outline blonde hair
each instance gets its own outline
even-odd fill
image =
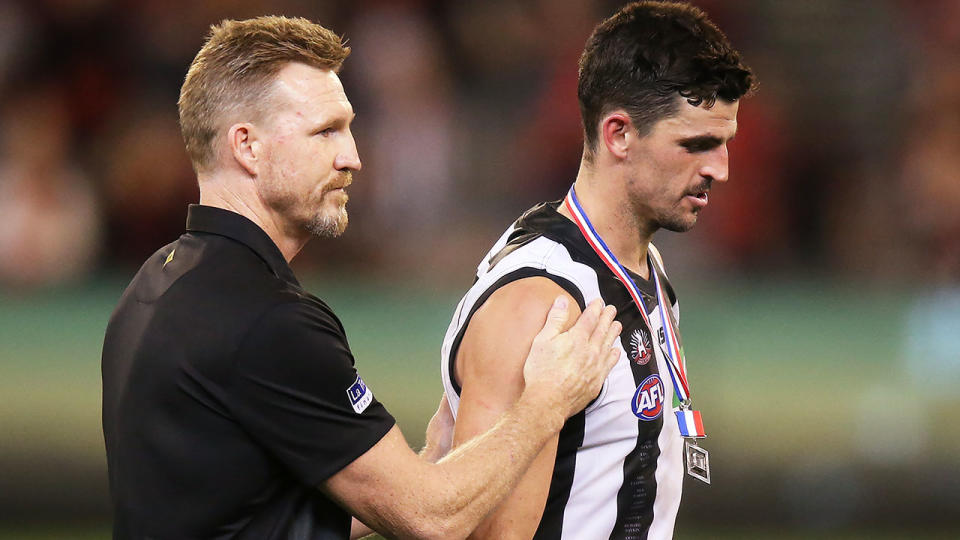
[[[178,102],[180,126],[186,149],[196,172],[209,168],[214,159],[213,140],[221,129],[226,111],[238,110],[250,106],[267,95],[277,72],[290,62],[299,62],[321,69],[338,72],[350,50],[337,34],[304,18],[289,18],[281,16],[265,16],[241,21],[225,20],[217,25],[212,25],[206,41],[192,62],[182,86]]]

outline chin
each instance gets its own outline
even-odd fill
[[[660,228],[679,233],[687,232],[693,228],[697,221],[697,215],[684,218],[678,218],[663,220],[660,223]]]
[[[348,214],[343,207],[338,214],[334,216],[324,215],[317,215],[307,228],[313,236],[325,238],[335,238],[340,236],[346,230],[348,223]]]

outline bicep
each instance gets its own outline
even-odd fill
[[[570,300],[566,330],[575,323],[580,311],[577,303],[563,288],[547,278],[535,277],[515,281],[498,289],[472,317],[466,329],[455,360],[455,376],[462,389],[454,437],[455,446],[490,428],[503,413],[513,405],[524,389],[523,368],[534,339],[543,326],[552,303],[558,295],[566,295]]]
[[[454,446],[460,445],[494,425],[502,414],[518,399],[524,388],[523,368],[533,340],[542,327],[554,299],[565,291],[550,280],[538,277],[520,280],[504,286],[492,295],[471,319],[457,354],[456,373],[462,388],[454,435]],[[546,445],[534,461],[510,496],[496,508],[474,533],[474,538],[532,538],[542,514],[549,489],[558,441],[556,435]],[[576,302],[571,298],[567,327],[574,325],[580,310]]]

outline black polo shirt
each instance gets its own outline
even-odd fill
[[[320,484],[379,442],[395,421],[360,380],[340,321],[325,303],[302,289],[276,245],[255,223],[235,213],[213,207],[190,205],[186,233],[148,259],[124,293],[107,327],[102,356],[103,422],[111,490],[115,508],[114,538],[347,539],[351,516],[317,489]]]

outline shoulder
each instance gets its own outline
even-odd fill
[[[568,327],[574,323],[581,310],[577,300],[561,286],[547,277],[537,276],[517,280],[498,288],[478,310],[468,325],[463,346],[466,358],[470,356],[471,351],[495,349],[504,352],[516,349],[525,355],[534,337],[543,326],[547,315],[555,299],[560,295],[568,297]],[[505,360],[517,355],[492,355],[484,354],[483,358],[501,359]]]
[[[467,298],[473,297],[473,307],[475,314],[468,325],[474,327],[491,323],[508,331],[523,331],[534,325],[538,330],[542,325],[547,312],[557,296],[564,295],[571,299],[570,310],[578,312],[584,308],[583,280],[573,270],[578,264],[572,261],[565,246],[561,243],[538,234],[518,237],[509,243],[498,256],[487,272],[479,277]]]
[[[342,401],[351,389],[364,387],[356,368],[356,362],[340,326],[322,310],[303,302],[287,302],[271,306],[249,327],[239,343],[224,385],[236,396],[265,403],[282,403],[289,399],[295,401],[302,399],[314,402],[320,397]],[[349,405],[346,400],[340,405]]]
[[[490,399],[492,395],[507,396],[522,390],[522,368],[534,339],[545,323],[548,312],[557,296],[564,295],[568,298],[568,315],[565,330],[574,324],[580,312],[579,304],[561,287],[546,277],[531,277],[512,282],[497,289],[477,311],[466,325],[462,342],[454,353],[451,376],[456,394],[462,394],[457,385],[463,387],[463,392],[468,392],[471,387],[477,389],[498,390],[483,399]]]
[[[248,328],[239,344],[232,373],[234,383],[261,385],[307,395],[332,393],[338,395],[359,381],[354,358],[340,322],[326,306],[314,298],[299,298],[276,304],[265,310]]]
[[[514,317],[523,318],[525,314],[538,312],[543,310],[545,314],[557,297],[563,295],[571,300],[569,309],[571,313],[578,313],[580,309],[577,299],[562,285],[549,275],[541,275],[533,274],[504,285],[495,290],[485,304],[478,312],[478,316],[485,311],[506,311],[512,313]]]
[[[582,292],[588,282],[595,278],[595,274],[591,268],[573,259],[567,247],[562,243],[538,234],[518,237],[515,242],[511,242],[492,259],[490,267],[480,275],[472,288],[474,292],[483,291],[480,297],[485,298],[492,293],[515,281],[538,277],[552,281],[572,295],[582,307]]]
[[[227,304],[238,305],[249,311],[256,320],[253,330],[271,323],[329,327],[343,333],[342,325],[334,312],[326,303],[306,291],[294,280],[289,280],[276,273],[267,262],[250,247],[232,239],[211,234],[193,236],[187,235],[181,239],[182,246],[177,247],[176,258],[180,259],[182,248],[188,248],[198,259],[193,278],[196,282],[195,287],[202,287],[202,294],[209,294],[228,299]]]
[[[252,323],[246,334],[251,335],[274,335],[301,338],[317,333],[344,336],[345,332],[341,322],[330,308],[320,300],[306,293],[287,289],[277,292],[273,303],[264,306],[256,320]]]

